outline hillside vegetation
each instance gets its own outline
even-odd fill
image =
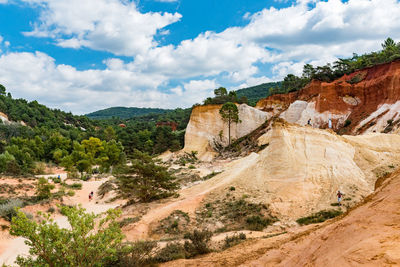
[[[281,82],[271,82],[269,83],[265,83],[258,85],[246,88],[240,89],[236,91],[237,96],[240,100],[241,97],[246,97],[249,105],[254,106],[259,100],[267,97],[270,95],[270,91],[276,90],[276,88],[280,88],[281,86]]]
[[[141,116],[151,114],[162,114],[171,111],[167,109],[151,108],[124,107],[113,107],[105,109],[86,114],[86,116],[92,119],[106,119],[116,117],[122,119],[129,119],[129,118]]]

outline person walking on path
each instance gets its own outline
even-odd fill
[[[94,193],[92,190],[91,193],[89,195],[89,201],[91,201],[93,199]]]
[[[332,122],[331,118],[329,118],[328,123],[329,130],[330,129],[332,129]]]
[[[343,194],[342,191],[341,193],[339,189],[337,193],[338,201],[338,205],[341,206],[341,202]]]
[[[307,124],[311,126],[311,118],[310,118],[307,123]]]

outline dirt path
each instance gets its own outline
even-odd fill
[[[159,204],[151,208],[149,212],[137,223],[127,227],[124,229],[127,239],[131,241],[135,240],[148,238],[149,232],[153,224],[166,217],[175,210],[180,210],[189,213],[193,213],[207,194],[217,188],[223,187],[225,185],[229,184],[233,176],[231,172],[242,172],[247,166],[247,162],[255,161],[253,160],[259,155],[254,153],[247,157],[240,159],[231,165],[234,168],[229,168],[224,172],[207,181],[189,188],[181,190],[179,199],[172,199],[165,203]],[[242,162],[238,164],[239,160]]]
[[[116,208],[121,203],[113,203],[109,204],[105,203],[96,203],[96,193],[98,188],[104,181],[98,180],[100,181],[94,181],[82,182],[82,189],[74,192],[76,192],[75,196],[65,199],[64,203],[68,205],[72,205],[81,204],[88,212],[92,212],[96,214],[99,214],[111,208]],[[5,264],[9,265],[13,264],[16,259],[18,255],[28,255],[29,251],[29,247],[24,243],[25,239],[21,237],[14,237],[9,235],[5,235],[0,240],[0,251],[2,251],[0,258],[0,264]],[[66,217],[58,214],[54,218],[54,219],[60,227],[66,228],[69,227],[69,224]],[[92,191],[95,193],[93,201],[89,201],[88,195]]]

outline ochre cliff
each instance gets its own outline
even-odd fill
[[[333,123],[333,128],[342,132],[356,134],[367,132],[393,132],[398,129],[400,121],[400,61],[395,61],[390,63],[380,65],[364,69],[342,77],[330,83],[322,82],[314,80],[304,88],[302,90],[283,95],[274,95],[262,100],[258,102],[256,108],[263,110],[272,114],[278,114],[283,118],[292,123],[297,123],[305,126],[309,118],[314,127],[327,127],[329,117]],[[345,128],[346,120],[348,125]]]
[[[222,105],[208,105],[204,106],[197,106],[193,108],[189,123],[186,129],[184,151],[188,152],[197,151],[199,157],[203,160],[211,160],[215,153],[213,147],[215,141],[226,146],[228,143],[228,124],[222,120],[219,111]],[[265,122],[268,117],[268,113],[259,110],[243,104],[238,106],[240,123],[231,123],[231,140],[236,139],[248,134]]]

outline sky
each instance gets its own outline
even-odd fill
[[[0,0],[0,81],[14,97],[37,101],[48,106],[77,114],[83,114],[113,106],[167,108],[189,107],[213,95],[213,90],[221,86],[234,90],[267,82],[282,80],[289,72],[300,76],[304,64],[323,65],[336,59],[378,50],[388,36],[400,42],[400,2],[396,0],[327,0],[323,1],[311,0],[286,1],[282,0],[129,0]]]

